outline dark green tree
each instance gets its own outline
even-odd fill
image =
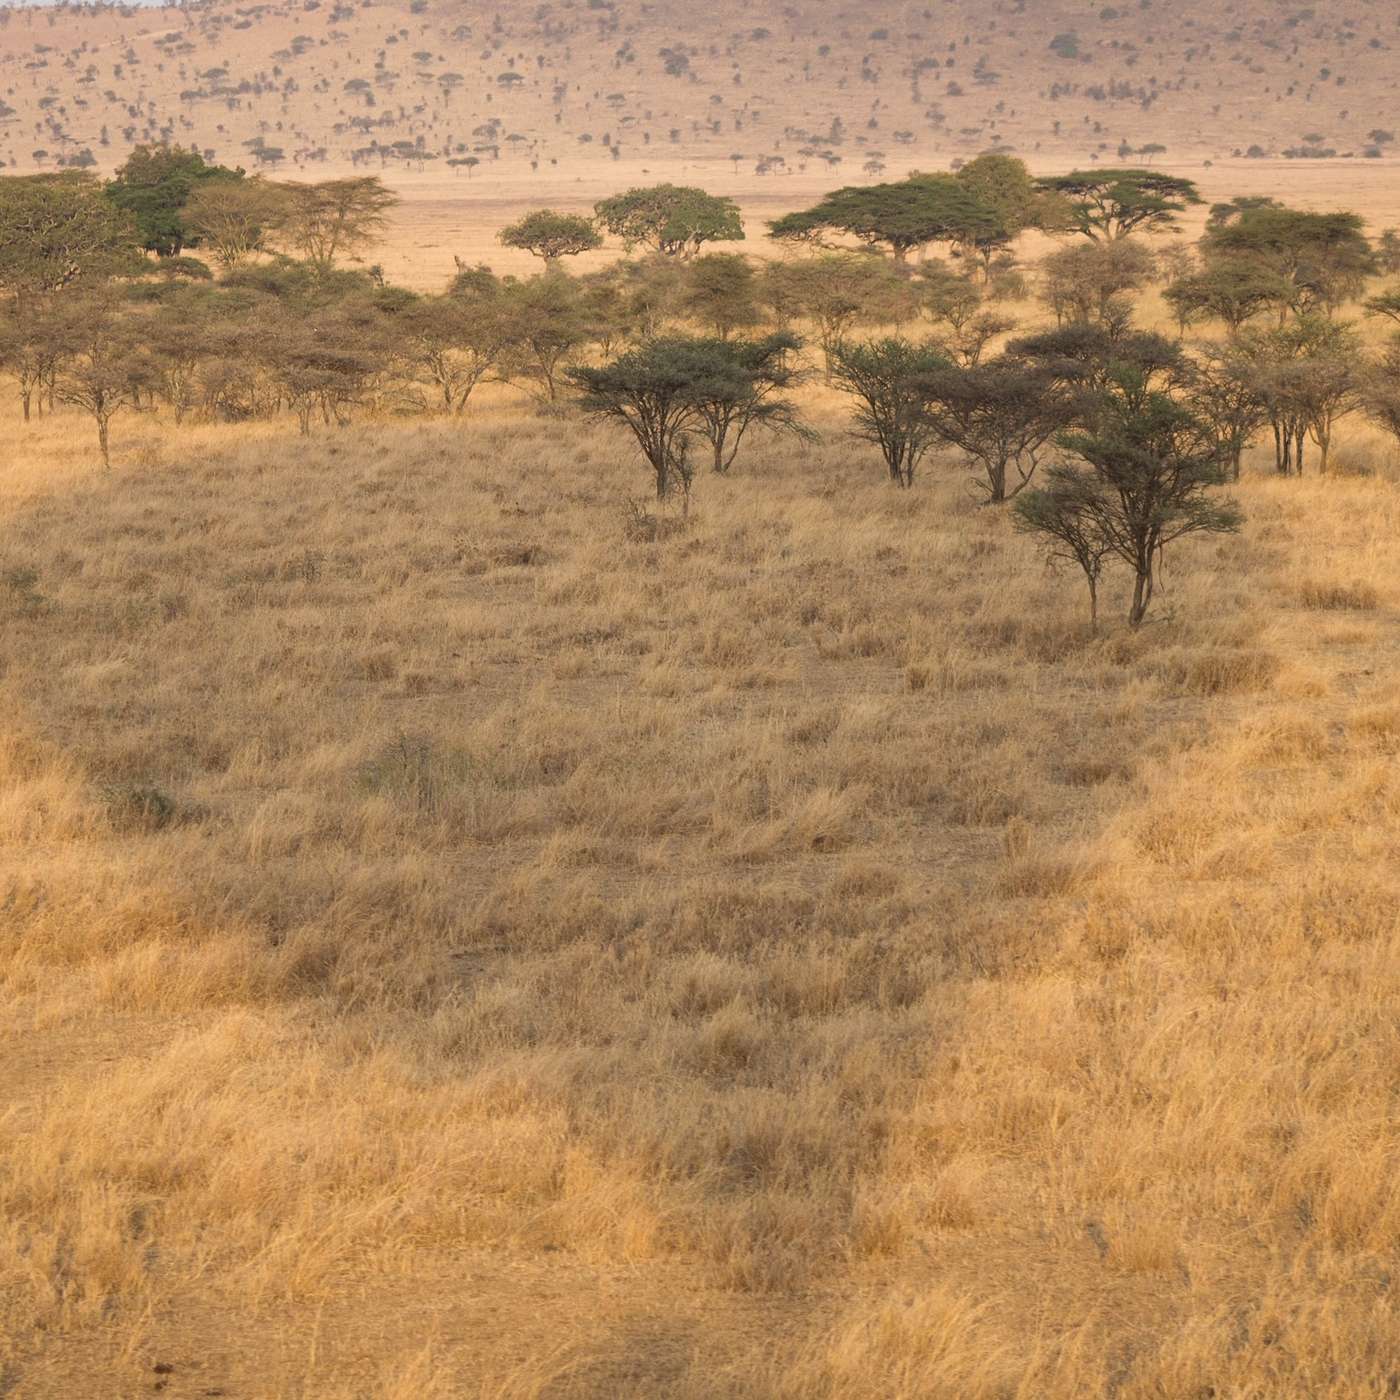
[[[498,239],[503,246],[526,251],[550,264],[563,257],[576,255],[602,247],[603,240],[592,220],[580,215],[561,213],[548,208],[531,212],[499,232]]]
[[[1038,183],[1042,192],[1064,199],[1068,227],[1096,242],[1113,241],[1133,234],[1165,231],[1177,227],[1177,216],[1189,206],[1203,203],[1193,180],[1144,169],[1102,169],[1042,178]]]
[[[920,175],[901,182],[839,189],[808,210],[791,214],[769,223],[769,236],[778,241],[821,245],[831,234],[853,237],[872,248],[888,248],[897,264],[905,264],[911,252],[939,242],[964,248],[981,240],[1000,240],[1007,228],[996,208],[952,175]]]
[[[198,246],[199,236],[187,222],[186,207],[195,188],[207,180],[239,180],[245,172],[207,163],[198,149],[167,145],[138,145],[104,189],[109,200],[132,217],[141,247],[164,258],[178,257],[187,246]]]
[[[628,252],[641,245],[665,256],[693,257],[706,243],[742,241],[744,232],[738,206],[732,199],[711,195],[698,188],[663,184],[652,187],[633,189],[595,204],[596,219],[607,232],[621,239]]]
[[[1224,481],[1221,446],[1210,428],[1171,395],[1161,392],[1118,394],[1110,390],[1102,399],[1092,427],[1063,435],[1060,445],[1080,460],[1083,468],[1064,467],[1052,475],[1044,492],[1032,490],[1016,503],[1022,524],[1065,546],[1072,531],[1084,545],[1121,560],[1133,571],[1134,587],[1128,622],[1135,628],[1143,622],[1156,589],[1162,551],[1170,544],[1193,533],[1220,533],[1238,530],[1241,516],[1236,505],[1213,494]]]
[[[833,374],[835,385],[855,399],[854,435],[879,447],[892,482],[903,488],[911,487],[919,464],[939,435],[926,409],[926,385],[930,376],[950,366],[940,348],[893,336],[867,344],[844,342],[835,348]]]

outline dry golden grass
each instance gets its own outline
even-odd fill
[[[290,422],[230,429],[123,420],[114,472],[95,470],[89,423],[61,416],[22,433],[9,406],[0,494],[0,793],[4,1102],[0,1122],[0,1376],[14,1397],[101,1395],[608,1397],[1361,1397],[1400,1385],[1395,1285],[1400,1052],[1400,495],[1389,449],[1354,427],[1331,480],[1245,475],[1245,534],[1175,550],[1153,624],[1088,635],[1077,582],[1052,575],[1003,514],[976,509],[957,463],[935,461],[913,493],[892,491],[826,391],[809,391],[824,446],[755,444],[735,478],[702,480],[690,524],[653,543],[630,538],[623,504],[646,484],[626,441],[495,391],[465,423],[381,421],[298,441]]]

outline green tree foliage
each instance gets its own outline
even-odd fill
[[[596,417],[618,422],[630,429],[652,471],[658,500],[679,488],[688,499],[693,477],[690,449],[694,439],[703,438],[711,448],[713,469],[720,474],[729,471],[746,436],[755,428],[810,437],[786,391],[799,381],[790,359],[801,343],[794,337],[781,333],[758,340],[732,340],[674,337],[652,340],[601,367],[577,367],[567,372],[585,410]]]
[[[966,367],[951,365],[934,370],[922,380],[925,413],[938,439],[961,450],[980,471],[975,486],[990,504],[1000,504],[1017,496],[1031,482],[1043,451],[1056,435],[1073,425],[1081,402],[1077,388],[1044,364],[1005,355],[981,364]]]
[[[1132,571],[1134,582],[1128,621],[1135,628],[1143,622],[1155,592],[1162,553],[1168,545],[1193,533],[1223,533],[1239,530],[1239,508],[1214,493],[1224,480],[1221,445],[1208,426],[1171,394],[1155,390],[1142,393],[1136,381],[1121,386],[1111,374],[1089,427],[1061,436],[1060,446],[1078,460],[1078,465],[1062,463],[1048,475],[1046,487],[1028,491],[1014,506],[1022,527],[1046,537],[1055,553],[1068,551],[1084,569],[1096,610],[1097,570],[1105,559],[1116,556]]]
[[[769,223],[769,236],[777,241],[820,245],[832,234],[850,236],[872,248],[888,248],[897,263],[904,264],[911,252],[939,242],[966,248],[987,240],[989,246],[1000,246],[1007,230],[995,208],[952,175],[919,175],[901,182],[845,188],[835,191],[809,210],[788,215]]]
[[[915,343],[899,337],[890,337],[867,344],[844,342],[837,346],[834,356],[833,375],[836,385],[855,400],[854,435],[879,447],[892,482],[905,489],[912,486],[919,464],[939,436],[926,410],[926,384],[930,377],[950,364],[938,346]]]
[[[22,300],[57,291],[79,280],[97,280],[135,266],[136,230],[129,216],[106,200],[98,183],[89,176],[67,173],[58,175],[0,177],[0,290]]]
[[[1288,305],[1292,295],[1289,284],[1277,271],[1254,260],[1232,257],[1221,257],[1173,282],[1164,290],[1163,295],[1182,328],[1199,321],[1216,320],[1224,323],[1231,335],[1237,334],[1243,325],[1267,310]]]
[[[602,238],[592,220],[582,216],[541,209],[532,212],[500,231],[497,238],[503,246],[528,252],[549,264],[561,258],[597,249],[602,246]]]
[[[273,224],[280,242],[317,267],[332,268],[340,257],[355,257],[378,239],[387,225],[389,212],[400,202],[399,197],[388,190],[377,176],[359,176],[313,183],[288,183],[280,186],[282,202]]]
[[[1177,216],[1190,206],[1203,202],[1193,181],[1145,169],[1103,169],[1046,177],[1037,182],[1041,192],[1063,199],[1068,228],[1096,242],[1114,241],[1136,233],[1162,232],[1177,227]]]
[[[699,431],[711,447],[713,471],[724,474],[730,470],[747,435],[753,429],[791,435],[808,442],[816,437],[802,422],[796,404],[785,395],[802,380],[802,374],[792,361],[803,342],[789,333],[780,333],[753,340],[710,340],[694,342],[695,398]]]
[[[199,150],[169,145],[138,145],[106,186],[106,195],[116,207],[127,212],[134,221],[140,246],[165,258],[177,257],[186,246],[198,246],[199,238],[186,221],[186,207],[195,188],[207,180],[240,180],[245,172],[207,164]]]
[[[1283,287],[1280,305],[1300,318],[1318,312],[1332,316],[1345,302],[1359,296],[1377,267],[1360,215],[1346,212],[1318,213],[1288,209],[1272,202],[1238,203],[1216,210],[1202,245],[1208,267],[1217,263],[1249,264],[1259,272],[1271,274]]]
[[[636,188],[601,201],[594,208],[599,224],[609,233],[621,239],[628,252],[640,246],[666,256],[692,258],[706,243],[742,241],[744,232],[738,206],[732,199],[711,195],[698,188],[663,184],[646,188]]]
[[[682,306],[686,315],[711,330],[721,339],[728,339],[735,331],[755,326],[761,318],[757,297],[757,278],[751,263],[741,255],[730,253],[711,253],[699,256],[687,266]]]
[[[787,261],[773,261],[764,268],[761,281],[762,295],[783,326],[803,318],[815,324],[829,383],[832,378],[836,348],[859,325],[887,325],[911,318],[915,308],[909,285],[894,272],[887,261],[869,253],[838,251]]]

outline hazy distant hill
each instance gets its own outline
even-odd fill
[[[1390,5],[1222,5],[1201,0],[946,0],[942,3],[763,4],[564,0],[534,5],[473,0],[322,0],[250,5],[219,1],[187,8],[0,10],[0,153],[9,169],[51,168],[60,163],[118,164],[132,143],[165,139],[199,145],[220,160],[283,170],[502,161],[570,172],[580,163],[708,157],[751,173],[824,169],[846,181],[1006,145],[1036,164],[1153,159],[1174,161],[1246,154],[1386,152],[1390,133],[1375,130],[1392,108],[1400,27]]]

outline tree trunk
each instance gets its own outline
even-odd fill
[[[104,469],[110,469],[111,465],[109,445],[109,421],[107,417],[99,415],[97,421],[100,450]]]
[[[1154,584],[1150,562],[1145,570],[1140,564],[1136,578],[1132,605],[1129,616],[1130,626],[1137,628],[1143,620],[1151,599]]]

